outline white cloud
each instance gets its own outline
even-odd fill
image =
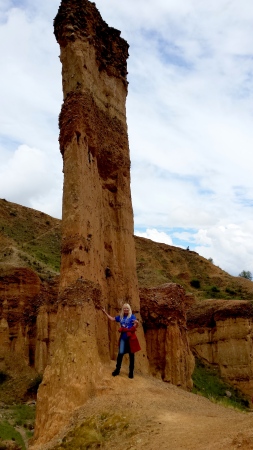
[[[242,270],[252,271],[252,263],[253,245],[252,241],[253,227],[253,221],[251,220],[242,225],[233,224],[213,226],[206,229],[183,231],[175,231],[176,229],[165,231],[161,231],[154,228],[143,231],[136,230],[136,235],[142,237],[161,243],[185,248],[188,247],[207,259],[212,258],[213,263],[234,276],[238,276]]]
[[[56,217],[61,216],[61,198],[58,186],[61,181],[61,175],[55,172],[55,168],[52,166],[50,171],[47,170],[50,165],[50,161],[48,161],[46,153],[39,149],[30,147],[26,145],[20,145],[15,152],[10,154],[8,159],[6,156],[4,163],[2,162],[0,169],[0,187],[1,197],[7,199],[14,198],[16,203],[36,209],[43,210]],[[43,205],[47,208],[38,208],[38,205]],[[56,206],[55,198],[58,201]],[[43,190],[46,190],[45,195]]]
[[[170,236],[164,232],[160,232],[156,229],[146,229],[146,232],[136,231],[136,236],[143,237],[159,243],[164,243],[168,245],[174,245]]]
[[[61,69],[58,57],[59,49],[52,35],[52,18],[50,23],[47,15],[43,13],[43,8],[36,12],[35,8],[30,9],[23,4],[16,2],[9,5],[8,11],[2,15],[0,22],[0,51],[3,62],[0,73],[1,108],[0,113],[0,143],[1,177],[0,181],[1,195],[7,199],[33,208],[42,210],[57,217],[61,217],[62,161],[58,146],[58,115],[60,110],[62,98],[61,85]]]
[[[253,11],[250,0],[215,0],[211,2],[176,0],[144,0],[121,2],[117,0],[97,0],[96,4],[106,22],[111,26],[120,29],[130,45],[130,56],[128,66],[130,84],[127,105],[127,115],[132,166],[132,195],[136,228],[152,230],[153,237],[176,241],[178,232],[186,246],[193,243],[205,257],[211,257],[221,267],[236,274],[243,269],[253,271],[251,259],[252,249],[248,244],[252,229],[253,183],[252,178],[253,152],[253,38],[252,29]],[[62,100],[59,49],[53,34],[53,20],[61,0],[47,0],[37,3],[32,0],[0,1],[0,49],[3,63],[0,72],[0,93],[1,97],[0,126],[1,197],[39,209],[55,216],[61,215],[62,161],[58,146],[58,117]],[[27,154],[32,161],[30,172],[27,167]],[[14,180],[12,169],[16,175]]]
[[[196,245],[195,250],[203,256],[207,258],[212,257],[215,264],[219,266],[228,272],[236,276],[243,270],[247,270],[252,271],[252,263],[253,245],[252,241],[253,227],[253,222],[252,220],[240,225],[234,224],[229,224],[225,226],[212,227],[207,230],[199,230],[194,237],[194,240]]]

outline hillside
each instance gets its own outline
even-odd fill
[[[40,278],[47,278],[59,273],[60,261],[61,221],[51,217],[41,212],[1,199],[0,202],[0,267],[8,265],[19,267],[29,267],[39,274]]]
[[[219,374],[210,368],[215,381],[208,381],[208,370],[197,363],[193,376],[194,392],[202,393],[200,397],[154,378],[136,375],[133,383],[128,377],[124,367],[120,377],[111,377],[113,365],[104,368],[103,376],[99,382],[98,395],[91,398],[81,409],[77,411],[72,423],[73,428],[64,431],[53,444],[55,450],[78,448],[93,448],[110,448],[145,449],[153,450],[159,448],[187,449],[218,448],[253,448],[253,435],[250,430],[251,412],[241,412],[209,402],[202,394],[214,401],[230,402],[230,406],[240,407],[243,403],[232,387],[222,386],[217,394],[209,386],[215,385],[216,390],[219,383]],[[245,279],[231,276],[195,252],[153,242],[144,238],[135,237],[137,256],[137,273],[140,287],[149,287],[171,282],[178,283],[200,300],[208,298],[241,299],[253,299],[253,283]],[[32,268],[42,280],[53,282],[54,277],[59,273],[60,259],[61,221],[35,210],[12,203],[2,199],[0,203],[0,270],[9,266]],[[17,378],[17,389],[26,388],[36,375],[30,370],[26,377]],[[7,385],[1,385],[7,397],[6,389],[11,383],[7,380]],[[4,420],[7,416],[8,410],[0,412]],[[227,389],[233,397],[227,399]],[[15,393],[15,402],[20,400]],[[10,375],[11,382],[13,387],[13,377]]]
[[[192,251],[154,242],[140,237],[135,237],[137,260],[137,273],[140,287],[146,287],[157,286],[169,282],[179,283],[189,292],[193,293],[197,299],[215,298],[234,299],[253,299],[253,282],[240,277],[233,277],[209,261]],[[18,267],[30,267],[43,279],[47,279],[59,273],[60,261],[61,221],[43,213],[23,206],[0,199],[0,268],[10,265]]]

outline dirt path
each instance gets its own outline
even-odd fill
[[[253,413],[244,413],[212,403],[208,399],[182,390],[171,385],[155,379],[138,375],[132,380],[128,378],[127,371],[123,369],[121,375],[115,378],[111,377],[111,367],[106,369],[106,374],[99,387],[99,395],[89,400],[78,412],[73,422],[75,424],[82,421],[91,415],[106,412],[112,412],[128,416],[131,431],[126,439],[123,434],[115,441],[111,441],[103,445],[104,450],[137,450],[141,449],[150,450],[177,450],[181,449],[188,450],[224,450],[239,449],[244,450],[253,449]],[[55,442],[59,442],[59,436]],[[40,447],[43,450],[47,447]]]

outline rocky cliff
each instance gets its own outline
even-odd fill
[[[251,400],[253,396],[253,306],[252,302],[231,300],[227,301],[221,300],[208,300],[195,304],[188,313],[187,326],[189,330],[188,334],[191,348],[196,355],[203,360],[218,367],[222,376],[228,381],[243,392]]]
[[[50,360],[51,348],[54,340],[55,318],[56,309],[55,304],[58,286],[57,279],[50,282],[42,282],[38,276],[32,270],[25,268],[18,268],[8,267],[0,270],[0,352],[9,352],[15,357],[20,356],[26,364],[34,368],[38,372],[43,372],[47,364]]]
[[[192,380],[191,378],[194,367],[194,358],[190,350],[186,327],[186,313],[190,306],[194,301],[193,297],[186,295],[184,290],[181,286],[171,283],[153,288],[144,288],[140,289],[141,308],[141,314],[143,321],[147,346],[147,351],[151,372],[153,376],[160,377],[165,381],[170,382],[180,387],[192,389]]]

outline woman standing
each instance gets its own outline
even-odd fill
[[[119,331],[120,333],[119,346],[119,350],[117,358],[116,368],[112,373],[113,377],[119,375],[124,354],[129,353],[129,378],[134,378],[134,353],[141,350],[137,337],[135,332],[138,326],[138,321],[133,313],[129,304],[125,303],[122,308],[120,315],[113,317],[106,312],[104,308],[101,310],[105,313],[109,320],[118,322],[120,325]]]

